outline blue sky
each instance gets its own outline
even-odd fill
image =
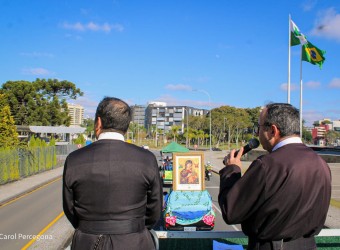
[[[321,71],[317,66],[302,62],[303,94],[303,117],[309,126],[317,119],[328,118],[335,120],[340,120],[340,1],[336,0],[257,1],[233,0],[181,0],[165,1],[127,0],[123,1],[103,0],[94,1],[86,0],[0,0],[0,34],[1,39],[0,82],[20,80],[33,81],[37,78],[52,78],[71,81],[84,92],[84,96],[72,102],[84,105],[86,115],[92,116],[99,101],[105,96],[114,96],[124,100],[131,104],[145,104],[150,101],[163,101],[170,105],[185,105],[207,109],[228,105],[243,108],[261,106],[269,102],[287,102],[289,14],[300,30],[315,46],[326,51],[326,60]],[[291,50],[291,104],[300,108],[300,46],[293,46]]]

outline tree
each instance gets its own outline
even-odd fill
[[[198,145],[203,145],[205,136],[204,131],[200,130],[198,130],[197,135]]]
[[[306,122],[303,118],[302,123],[302,138],[304,142],[304,143],[309,144],[307,143],[312,143],[313,140],[311,132],[307,130],[305,126]]]
[[[6,106],[8,106],[8,99],[7,95],[3,94],[0,93],[0,109]]]
[[[14,121],[13,117],[11,115],[9,106],[5,105],[7,106],[0,107],[0,147],[6,148],[7,147],[12,148],[16,147],[19,143],[18,135]],[[2,98],[5,96],[0,94],[0,97]]]
[[[75,84],[71,82],[65,80],[61,81],[59,81],[56,79],[49,79],[47,80],[38,78],[34,83],[37,87],[37,88],[42,95],[47,98],[51,98],[58,97],[58,99],[63,99],[67,98],[76,99],[78,95],[79,96],[83,96],[83,92],[78,88],[76,88]]]
[[[323,125],[331,124],[331,121],[329,120],[324,120],[320,123]]]
[[[258,124],[258,121],[261,110],[261,107],[256,107],[254,108],[246,108],[245,110],[248,114],[250,118],[250,122],[255,125]]]
[[[81,134],[80,133],[76,139],[73,139],[73,143],[75,144],[79,144],[84,145],[86,141],[83,135]]]
[[[41,95],[38,93],[35,85],[27,81],[9,81],[2,85],[1,92],[6,94],[8,98],[8,103],[10,107],[11,112],[17,125],[39,125],[33,122],[33,121],[37,119],[39,111],[38,106],[42,106],[47,103],[41,103]]]
[[[312,136],[311,132],[306,130],[307,129],[303,128],[302,133],[302,138],[304,141],[304,143],[311,143],[313,139]]]
[[[326,140],[328,145],[331,145],[337,142],[338,139],[340,139],[340,132],[334,131],[335,130],[330,130],[326,132],[325,138]]]
[[[171,126],[171,133],[173,137],[175,142],[177,142],[178,132],[180,129],[180,127],[175,125],[173,126]]]
[[[83,120],[83,122],[82,126],[86,128],[85,132],[88,137],[92,137],[92,136],[94,132],[94,119],[90,118],[87,118]],[[129,129],[131,129],[131,125],[130,123]]]
[[[248,128],[253,126],[251,119],[251,117],[245,109],[228,106],[222,106],[212,110],[214,128],[213,126],[214,135],[220,140],[222,135],[226,132],[227,134],[229,148],[230,148],[230,144],[233,139],[237,144],[240,137],[244,132]],[[219,132],[221,134],[216,134]],[[226,129],[226,131],[223,130]]]
[[[70,122],[66,100],[66,98],[75,99],[83,94],[73,83],[66,81],[59,81],[55,79],[42,80],[38,79],[34,82],[22,81],[8,81],[2,85],[0,92],[6,94],[8,98],[8,103],[16,125],[38,125],[53,126],[64,125],[69,126]]]

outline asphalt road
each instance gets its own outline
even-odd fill
[[[54,219],[62,212],[61,193],[61,178],[56,181],[44,186],[43,187],[25,195],[11,203],[0,207],[0,240],[1,242],[0,249],[13,250],[21,249],[23,247],[30,241],[33,236],[38,234],[42,230]]]
[[[210,194],[212,198],[213,203],[213,207],[215,211],[216,217],[214,231],[241,231],[241,226],[239,225],[229,225],[224,222],[218,202],[219,185],[220,181],[219,179],[219,175],[215,173],[213,173],[213,175],[210,181],[206,181],[206,188]]]

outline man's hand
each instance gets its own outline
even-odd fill
[[[245,148],[241,147],[236,157],[234,155],[236,150],[234,149],[225,157],[223,163],[224,161],[225,166],[232,165],[236,165],[240,167],[242,166],[241,159],[242,154]]]

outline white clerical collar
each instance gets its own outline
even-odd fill
[[[302,143],[302,141],[300,137],[292,136],[294,137],[290,137],[279,142],[279,143],[275,145],[272,151],[272,152],[285,145],[295,143]]]
[[[119,140],[124,141],[124,136],[122,134],[115,132],[104,132],[99,135],[98,140],[107,139]]]

